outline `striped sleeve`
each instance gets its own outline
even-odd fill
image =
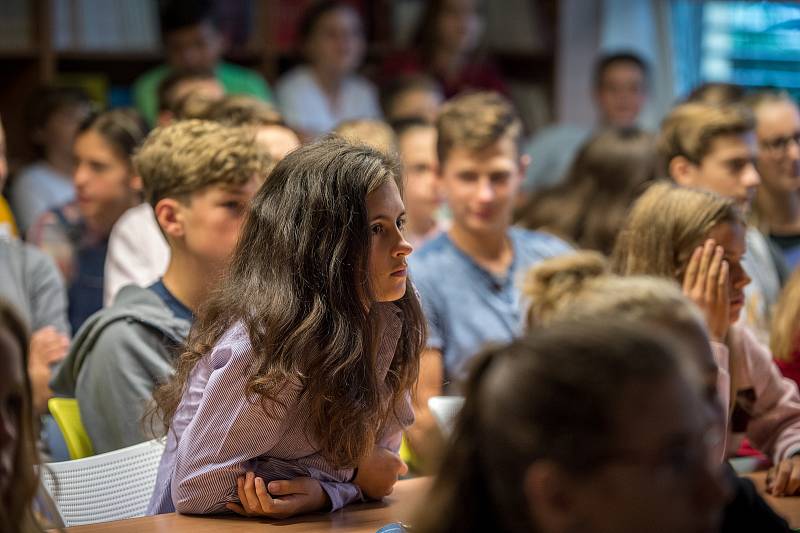
[[[193,514],[207,514],[225,511],[225,503],[239,501],[236,491],[237,477],[244,474],[246,464],[268,452],[283,434],[288,423],[287,412],[296,401],[298,388],[288,386],[275,402],[263,402],[246,396],[245,391],[249,365],[252,359],[249,342],[219,346],[212,355],[212,364],[221,359],[225,363],[212,372],[203,392],[197,411],[181,436],[176,452],[175,464],[171,488],[176,512]]]

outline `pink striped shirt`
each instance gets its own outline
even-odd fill
[[[267,404],[268,415],[258,398],[248,400],[244,392],[253,355],[248,333],[240,322],[225,333],[211,352],[200,360],[192,372],[187,388],[177,409],[160,464],[156,486],[148,508],[148,515],[177,511],[182,513],[203,514],[226,512],[225,503],[238,501],[236,479],[250,469],[268,481],[308,476],[318,480],[329,497],[334,511],[363,497],[360,490],[352,481],[353,469],[335,469],[322,456],[310,437],[308,402],[302,398],[300,382],[288,383],[276,402]],[[376,370],[382,382],[388,372],[402,328],[400,309],[392,303],[379,303],[373,308],[381,314]],[[409,394],[397,419],[391,416],[379,433],[377,445],[398,451],[402,429],[414,422]]]

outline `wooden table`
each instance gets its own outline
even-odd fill
[[[393,522],[408,522],[413,516],[415,505],[425,493],[430,483],[429,477],[398,481],[392,495],[386,498],[384,502],[352,505],[333,513],[308,515],[277,521],[229,516],[184,516],[175,513],[81,526],[74,526],[65,530],[71,533],[139,533],[143,532],[238,533],[277,531],[288,533],[301,531],[310,533],[334,531],[352,533],[373,533],[386,524]]]
[[[176,514],[169,514],[73,527],[66,530],[71,533],[138,533],[148,531],[158,532],[221,533],[242,533],[272,531],[317,533],[333,531],[351,533],[373,533],[384,525],[393,522],[409,522],[413,517],[415,506],[424,495],[430,483],[429,477],[399,481],[392,495],[383,502],[353,505],[334,513],[308,515],[280,521],[243,518],[231,516],[188,516]],[[776,498],[764,493],[766,472],[757,472],[745,475],[756,484],[759,491],[776,512],[785,518],[793,528],[800,528],[800,497]]]
[[[787,520],[792,528],[800,528],[800,496],[786,497],[777,498],[765,493],[766,471],[760,471],[744,475],[755,483],[759,492],[767,502],[776,512]]]

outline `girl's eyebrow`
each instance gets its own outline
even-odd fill
[[[374,221],[382,219],[388,220],[392,220],[395,218],[400,218],[406,215],[405,209],[404,211],[397,215],[397,217],[392,217],[388,215],[384,214],[375,215],[371,220]]]

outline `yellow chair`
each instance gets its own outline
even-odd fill
[[[399,456],[407,465],[409,469],[408,477],[413,477],[413,476],[419,467],[419,461],[410,445],[409,445],[405,432],[402,437],[401,445],[399,451]]]
[[[48,407],[61,431],[71,459],[80,459],[94,455],[93,446],[81,420],[79,408],[77,400],[73,398],[51,398],[48,402]]]

